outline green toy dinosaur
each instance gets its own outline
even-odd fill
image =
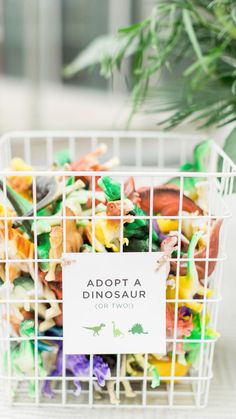
[[[27,339],[20,342],[20,344],[12,348],[10,354],[11,358],[12,374],[22,378],[25,376],[30,377],[34,377],[36,373],[35,368],[35,348],[33,339],[34,335],[34,320],[26,320],[21,322],[20,327],[20,336]],[[42,359],[41,352],[38,352],[38,374],[41,378],[47,375],[47,373],[44,367]],[[35,378],[29,381],[28,387],[30,396],[34,398],[35,392]],[[4,363],[6,370],[8,365],[7,360],[7,353],[5,353]]]
[[[143,326],[139,323],[135,323],[137,324],[134,324],[128,332],[134,334],[132,335],[137,334],[148,334],[148,332],[146,331],[144,331]]]
[[[193,318],[193,323],[194,327],[192,331],[190,336],[186,337],[184,337],[185,341],[183,344],[183,348],[186,352],[185,358],[188,363],[194,364],[196,365],[198,361],[200,353],[201,346],[201,342],[191,342],[191,340],[201,340],[202,328],[202,314],[196,313],[194,313]],[[216,339],[221,335],[214,330],[212,328],[208,327],[209,318],[210,317],[206,314],[204,339],[208,340],[212,340]]]
[[[105,325],[104,323],[100,323],[99,325],[91,327],[84,327],[82,328],[87,329],[93,331],[93,336],[99,336],[101,331],[102,331],[102,328],[106,326]]]
[[[12,188],[8,185],[6,185],[6,190],[7,198],[10,202],[16,212],[18,216],[22,216],[32,209],[32,204],[31,204],[24,198]],[[31,230],[31,224],[29,220],[23,220],[20,222],[24,229],[32,240],[33,236]],[[2,190],[4,189],[2,180],[0,180],[0,189]]]
[[[98,180],[98,184],[103,191],[108,202],[113,201],[120,200],[121,198],[121,188],[120,183],[112,179],[112,178],[108,176],[104,176],[99,179]]]
[[[210,153],[212,144],[212,140],[205,140],[196,146],[193,152],[193,163],[187,162],[180,167],[180,171],[187,172],[192,171],[199,172],[203,172],[207,171],[207,165],[209,158]],[[203,178],[197,177],[184,177],[184,191],[193,199],[195,199],[196,191],[196,183],[203,180]],[[180,177],[176,177],[171,179],[166,183],[168,184],[180,186]]]

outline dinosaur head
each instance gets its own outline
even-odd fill
[[[120,216],[121,214],[121,206],[122,208],[121,200],[115,200],[117,201],[112,201],[107,203],[107,207],[106,212],[107,216]],[[126,215],[132,211],[134,206],[132,202],[128,199],[124,199],[123,204],[123,209],[124,215]]]

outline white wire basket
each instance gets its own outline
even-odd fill
[[[1,359],[5,359],[1,368],[0,380],[5,392],[5,400],[14,405],[32,405],[82,407],[111,407],[111,394],[113,398],[112,403],[121,408],[186,408],[205,407],[208,399],[209,387],[213,374],[212,368],[214,349],[217,336],[210,338],[206,336],[206,326],[217,331],[217,320],[219,303],[221,299],[221,287],[223,261],[225,260],[226,220],[230,215],[225,198],[232,194],[235,171],[235,166],[227,155],[213,141],[205,171],[179,171],[179,166],[191,158],[193,148],[200,140],[199,136],[178,135],[160,132],[133,132],[126,131],[98,132],[62,131],[41,132],[15,132],[4,135],[0,141],[0,177],[2,184],[0,199],[2,211],[0,219],[1,234],[0,239],[1,260],[0,265],[4,267],[5,285],[0,301],[1,310],[0,347]],[[40,331],[40,307],[45,304],[51,307],[54,303],[63,305],[63,297],[55,299],[41,297],[38,293],[39,276],[38,267],[41,262],[56,262],[50,258],[41,260],[38,255],[37,226],[33,233],[34,250],[23,259],[13,255],[10,241],[12,225],[24,221],[32,221],[36,227],[36,221],[51,218],[37,215],[37,184],[40,179],[56,175],[64,187],[62,193],[62,213],[57,217],[63,228],[63,251],[67,252],[66,237],[66,222],[71,219],[91,221],[92,230],[91,251],[96,251],[95,241],[96,237],[95,224],[99,216],[95,210],[95,188],[97,176],[110,176],[121,183],[121,212],[119,216],[107,217],[120,220],[119,241],[119,251],[123,253],[124,221],[123,213],[125,182],[132,175],[137,187],[149,186],[149,209],[144,217],[148,221],[149,230],[147,252],[153,252],[152,241],[153,221],[157,216],[154,212],[155,186],[164,184],[171,178],[178,178],[178,210],[176,215],[158,215],[159,220],[171,220],[176,222],[178,240],[175,258],[169,260],[174,264],[176,278],[174,296],[167,298],[167,303],[172,306],[174,315],[173,330],[167,336],[167,344],[171,349],[171,357],[167,359],[163,370],[159,365],[160,384],[156,389],[151,388],[151,377],[149,373],[149,361],[153,354],[143,354],[143,369],[136,375],[127,373],[127,356],[116,354],[112,356],[114,366],[101,393],[97,392],[96,377],[93,373],[93,355],[88,355],[89,374],[79,377],[81,388],[80,394],[75,395],[74,378],[68,374],[66,366],[66,357],[62,355],[62,373],[58,376],[50,376],[49,380],[54,390],[54,398],[46,398],[42,391],[45,379],[40,373],[38,344],[51,338]],[[66,211],[66,200],[65,185],[68,176],[85,177],[85,172],[58,169],[53,166],[55,153],[68,147],[71,157],[76,159],[96,148],[100,143],[105,143],[109,149],[106,158],[118,157],[121,162],[119,169],[104,171],[87,170],[86,177],[90,182],[92,193],[91,212],[86,215],[67,216]],[[203,294],[184,299],[179,296],[179,283],[183,261],[181,250],[181,233],[183,224],[194,220],[205,225],[206,254],[193,258],[194,262],[204,267],[201,279]],[[197,339],[188,339],[188,344],[198,345],[198,357],[196,365],[184,365],[178,362],[178,347],[187,341],[178,334],[178,308],[185,304],[201,306],[201,332]],[[32,177],[32,214],[28,216],[13,215],[9,212],[8,179],[15,176]],[[29,263],[34,281],[34,294],[28,299],[16,298],[12,295],[11,268],[22,266]],[[186,212],[183,205],[185,180],[198,177],[199,183],[204,184],[204,195],[201,202],[204,212],[200,214]],[[20,336],[17,327],[12,326],[12,315],[15,306],[21,307],[28,304],[34,319],[34,336],[29,338]],[[33,368],[29,374],[16,371],[12,351],[15,346],[30,342],[34,343],[33,360]],[[36,169],[22,172],[9,170],[11,159],[16,156],[22,158]],[[211,229],[213,222],[220,224],[219,248],[216,255],[211,255]],[[218,172],[216,167],[220,158],[222,162],[222,171]],[[63,335],[57,337],[58,345],[63,345]],[[33,391],[29,394],[28,385],[32,385]],[[130,397],[130,385],[132,389],[132,397]],[[56,260],[60,264],[61,259]]]

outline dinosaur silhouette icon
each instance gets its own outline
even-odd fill
[[[90,326],[85,326],[82,328],[93,331],[93,336],[99,336],[100,332],[101,332],[102,328],[106,326],[104,323],[99,323],[101,324],[93,326],[89,327]]]
[[[119,337],[124,336],[124,333],[119,329],[115,326],[115,322],[113,321],[112,320],[113,332],[113,336],[115,337]]]

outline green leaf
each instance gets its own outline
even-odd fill
[[[93,66],[99,63],[106,62],[110,62],[110,66],[106,67],[107,69],[106,73],[104,70],[103,74],[105,77],[110,76],[110,67],[113,67],[112,63],[121,55],[126,57],[134,53],[137,49],[138,43],[136,38],[130,38],[130,36],[123,36],[105,35],[107,36],[102,36],[96,39],[84,50],[76,57],[74,61],[65,68],[63,73],[65,77],[69,78],[73,76],[80,71],[85,69],[85,68]]]
[[[196,55],[201,63],[203,68],[206,73],[207,71],[203,59],[203,57],[199,43],[193,27],[189,11],[185,9],[183,11],[183,20],[185,28]]]
[[[148,23],[148,20],[144,20],[146,21],[139,22],[134,24],[127,27],[121,28],[118,30],[118,33],[124,33],[126,34],[137,30],[138,29],[142,28],[144,26]]]

